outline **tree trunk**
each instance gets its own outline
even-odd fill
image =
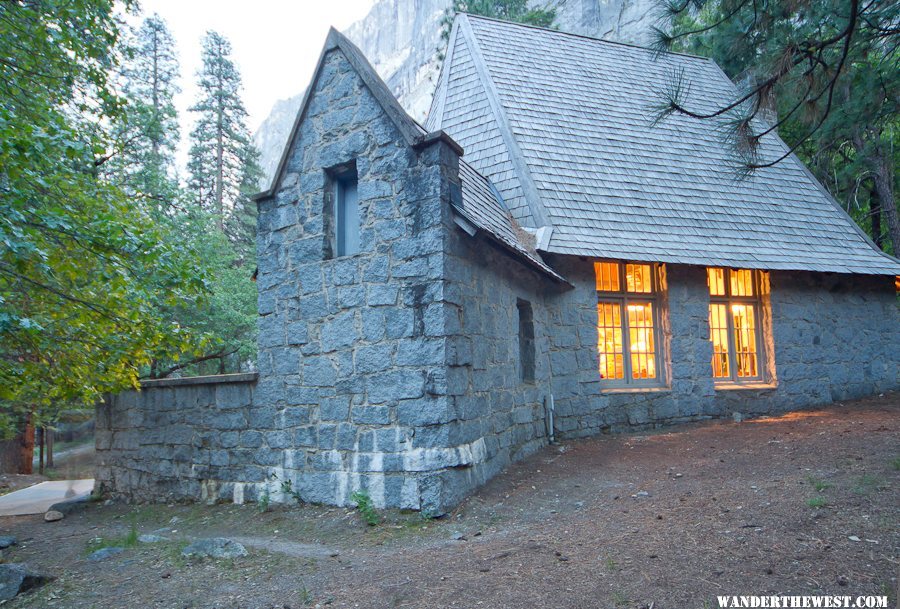
[[[881,209],[888,226],[888,232],[893,248],[894,255],[900,255],[900,219],[892,187],[892,172],[890,167],[886,162],[883,155],[879,155],[876,166],[873,170],[873,178]]]
[[[45,436],[46,448],[46,468],[54,468],[53,450],[54,432],[52,428],[46,428],[44,432]]]
[[[871,173],[874,186],[881,207],[881,211],[888,226],[888,235],[893,247],[894,255],[900,254],[900,217],[893,191],[893,169],[880,145],[874,144],[871,150],[867,150],[864,141],[860,135],[854,135],[853,143],[857,153],[866,160]]]
[[[35,431],[29,415],[25,420],[21,431],[12,439],[0,442],[0,471],[5,473],[24,474],[33,474],[34,437]]]
[[[881,249],[883,249],[882,221],[882,217],[881,205],[878,193],[873,184],[869,191],[869,215],[871,223],[871,229],[873,242]]]
[[[216,97],[217,101],[216,130],[216,186],[217,226],[220,231],[224,230],[224,160],[224,84],[222,78],[222,50],[220,47],[219,52],[219,64],[217,67],[217,83],[218,89]]]
[[[38,460],[38,472],[41,476],[44,474],[45,444],[45,435],[44,428],[40,426],[36,431],[38,450],[39,455]]]

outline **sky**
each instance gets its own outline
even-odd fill
[[[207,30],[215,30],[229,39],[233,48],[232,57],[243,78],[243,98],[249,114],[248,125],[253,132],[266,117],[276,101],[302,92],[310,79],[330,25],[342,31],[367,14],[375,0],[329,0],[325,1],[301,0],[140,0],[141,16],[157,13],[165,20],[177,43],[181,72],[181,95],[175,100],[181,120],[181,144],[178,156],[182,168],[186,162],[187,139],[193,121],[188,110],[196,98],[195,76],[201,65],[201,39]],[[142,20],[139,16],[128,19],[136,25]]]

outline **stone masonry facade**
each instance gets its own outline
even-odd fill
[[[704,267],[666,265],[664,324],[665,387],[641,391],[604,391],[598,374],[596,293],[592,259],[560,256],[547,260],[571,285],[556,283],[484,239],[470,236],[454,224],[453,206],[461,203],[458,149],[444,138],[433,138],[411,147],[339,47],[327,51],[275,190],[259,204],[259,374],[150,382],[140,391],[112,396],[99,408],[97,426],[98,482],[107,492],[136,500],[256,501],[266,493],[272,501],[286,501],[281,484],[287,480],[305,501],[350,506],[354,491],[366,491],[376,506],[444,513],[503,468],[546,445],[552,432],[560,440],[743,413],[750,415],[769,414],[900,388],[900,318],[892,278],[772,271],[765,320],[768,329],[770,384],[752,389],[716,389],[711,378],[707,287]],[[350,257],[332,257],[329,239],[332,184],[336,170],[353,166],[357,175],[360,216],[360,252]],[[532,311],[534,334],[534,378],[523,378],[518,340],[522,302]]]

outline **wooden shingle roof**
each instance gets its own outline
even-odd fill
[[[526,227],[550,227],[550,238],[543,251],[608,258],[748,268],[821,271],[869,274],[900,274],[900,262],[877,249],[798,159],[792,157],[743,179],[734,171],[734,156],[717,123],[675,115],[655,124],[654,108],[675,74],[682,73],[691,86],[689,100],[697,112],[712,110],[735,98],[736,88],[712,60],[680,54],[658,54],[648,49],[462,14],[457,17],[426,130],[443,129],[466,150],[465,159],[497,187],[513,216]],[[787,147],[775,134],[762,139],[761,158],[769,161],[785,154]]]

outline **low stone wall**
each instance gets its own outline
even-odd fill
[[[266,474],[264,464],[270,451],[265,438],[250,425],[257,374],[235,374],[216,376],[144,381],[140,392],[130,391],[107,397],[97,409],[95,437],[97,456],[96,483],[101,492],[135,501],[234,500],[244,484],[264,481]]]

